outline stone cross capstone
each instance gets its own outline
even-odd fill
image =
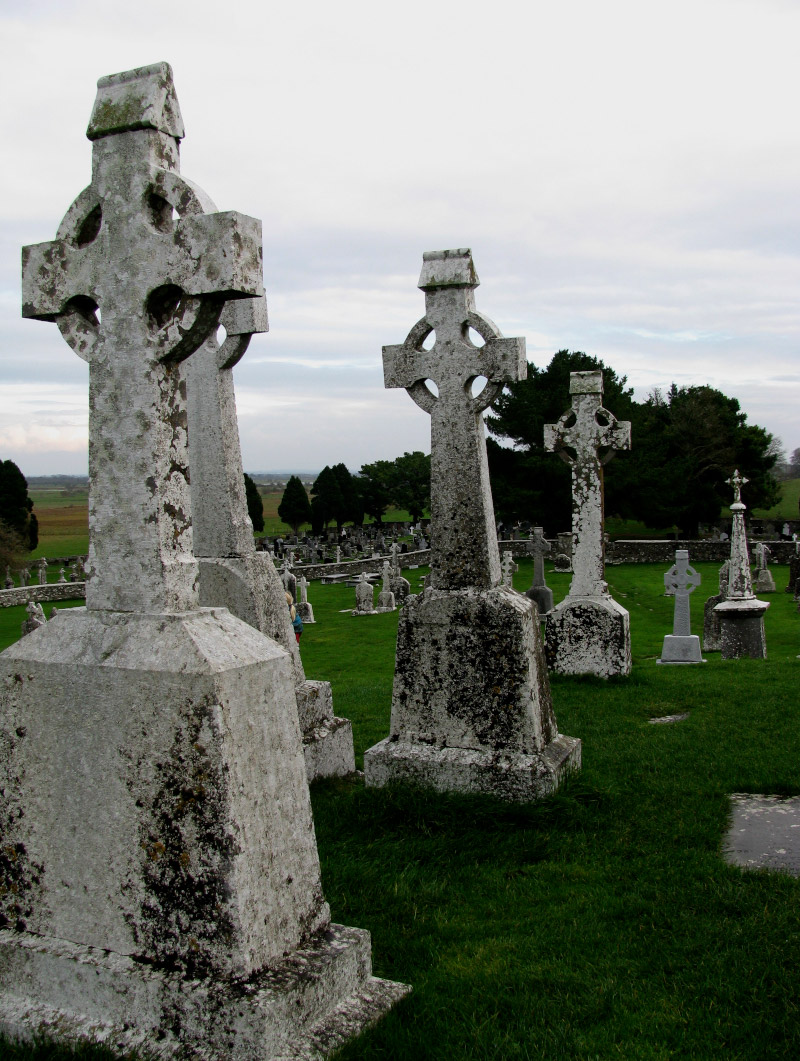
[[[603,383],[601,370],[571,372],[570,379],[571,408],[554,424],[544,426],[544,448],[556,453],[572,467],[572,567],[573,575],[568,596],[550,612],[546,632],[547,663],[558,673],[588,673],[603,677],[629,674],[631,669],[629,614],[610,595],[604,578],[603,467],[619,450],[630,449],[630,422],[618,422],[613,414],[602,405]]]
[[[505,384],[527,377],[524,339],[503,337],[493,322],[476,310],[474,292],[479,283],[469,250],[459,249],[424,253],[419,287],[425,292],[426,314],[410,331],[403,344],[383,347],[384,380],[387,388],[405,388],[416,404],[431,416],[431,586],[442,589],[487,588],[500,584],[500,564],[491,498],[482,414],[500,394]],[[483,376],[488,382],[476,397],[472,392],[473,382]],[[435,341],[429,349],[424,345],[433,333]],[[470,330],[482,341],[478,346],[470,336]]]
[[[580,741],[558,734],[535,609],[527,598],[501,583],[501,569],[490,488],[482,413],[500,393],[504,384],[527,376],[524,339],[505,339],[494,324],[476,310],[474,292],[479,283],[469,249],[425,253],[418,287],[425,292],[425,316],[412,328],[403,344],[383,347],[385,387],[403,389],[431,417],[431,571],[420,594],[407,597],[399,618],[390,735],[365,753],[365,782],[370,787],[406,781],[443,791],[486,792],[512,801],[529,801],[554,790],[565,773],[580,766]],[[478,378],[486,378],[484,388],[475,394]]]

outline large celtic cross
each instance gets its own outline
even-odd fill
[[[142,612],[186,611],[197,605],[197,565],[193,558],[186,436],[186,394],[179,363],[193,354],[217,327],[225,300],[262,295],[261,228],[258,220],[236,213],[216,213],[212,201],[179,174],[179,143],[184,131],[169,65],[163,63],[101,78],[87,136],[93,143],[92,182],[66,212],[55,241],[23,248],[23,316],[56,322],[67,342],[90,366],[89,464],[90,484],[89,608]]]
[[[499,585],[501,574],[488,470],[482,412],[497,398],[504,384],[527,376],[524,338],[504,338],[491,320],[476,311],[474,292],[479,283],[468,248],[424,253],[419,286],[425,292],[426,314],[411,330],[403,344],[383,347],[385,387],[404,387],[415,402],[431,416],[431,586],[438,589],[489,588]],[[476,397],[471,390],[477,377],[486,377],[486,386]],[[478,346],[470,339],[470,328],[484,341]],[[432,332],[435,339],[432,346],[425,345]]]
[[[604,577],[603,511],[603,466],[615,455],[615,451],[630,448],[630,422],[617,422],[613,414],[602,406],[603,383],[601,370],[570,373],[571,409],[562,416],[556,424],[544,426],[544,444],[546,450],[555,452],[572,467],[573,550],[573,576],[569,596],[598,596],[608,592]]]

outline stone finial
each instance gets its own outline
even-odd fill
[[[185,136],[184,126],[174,86],[171,66],[165,62],[99,78],[97,84],[98,91],[87,131],[87,138],[92,141],[122,132],[144,129],[153,129],[180,140]]]

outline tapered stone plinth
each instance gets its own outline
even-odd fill
[[[562,674],[593,674],[600,677],[629,674],[632,667],[629,613],[610,596],[568,597],[554,608],[548,617],[545,632],[545,641],[547,664],[554,672]]]

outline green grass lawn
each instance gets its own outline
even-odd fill
[[[663,596],[664,565],[620,565],[605,572],[613,593],[631,614],[634,667],[630,679],[552,678],[559,729],[583,741],[583,769],[553,797],[538,804],[511,807],[489,799],[435,795],[411,790],[367,791],[360,779],[315,783],[312,795],[325,892],[335,921],[371,929],[376,974],[413,984],[414,993],[380,1024],[337,1055],[343,1059],[633,1059],[796,1059],[800,1054],[800,882],[783,875],[734,870],[720,856],[731,791],[800,794],[800,746],[797,687],[800,617],[785,587],[787,568],[773,567],[778,587],[766,616],[768,660],[723,661],[711,653],[706,664],[690,667],[657,666],[664,635],[672,630],[672,600]],[[352,719],[359,766],[365,749],[388,733],[397,614],[352,618],[353,589],[312,583],[308,591],[318,623],[305,628],[300,648],[308,677],[332,681],[336,713]],[[692,598],[693,628],[699,633],[704,598],[716,591],[717,564],[697,564],[704,583]],[[7,1048],[4,1057],[43,1060],[67,1055]],[[683,723],[652,726],[649,718],[689,711]],[[566,594],[570,576],[549,574],[556,600]],[[522,562],[514,583],[519,590],[531,584],[531,562]],[[412,588],[425,569],[410,573]]]
[[[799,511],[798,504],[800,500],[800,479],[793,479],[781,482],[782,497],[779,503],[770,510],[754,510],[753,515],[761,518],[774,519],[798,519]]]

